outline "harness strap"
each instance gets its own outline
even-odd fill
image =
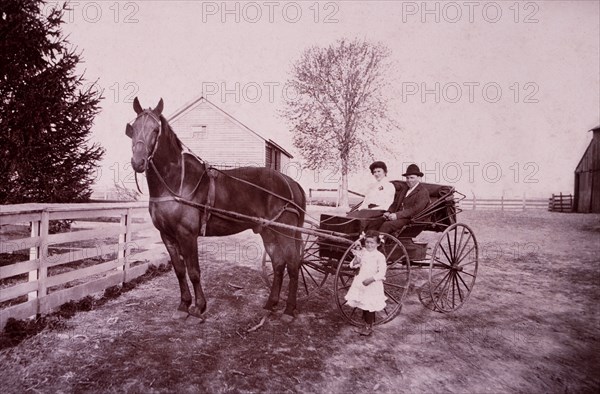
[[[143,194],[141,190],[139,185],[137,176],[137,172],[134,171],[134,176],[137,189],[140,194]]]
[[[215,179],[218,175],[216,171],[211,167],[206,170],[209,177],[209,186],[207,196],[207,202],[201,220],[201,236],[206,236],[206,228],[211,216],[211,209],[214,205],[216,192],[215,191],[216,188],[215,183]]]
[[[163,196],[159,197],[149,197],[149,202],[160,202],[173,201],[177,201],[175,197],[173,196]]]
[[[225,176],[235,180],[249,185],[264,192],[276,197],[280,200],[284,201],[292,205],[299,211],[306,211],[301,207],[294,201],[291,199],[286,198],[282,196],[267,189],[238,177],[228,174],[220,170],[214,169]],[[284,180],[288,186],[293,199],[294,196],[292,189],[289,183],[282,174],[278,173]]]
[[[265,227],[271,226],[274,223],[282,216],[284,212],[289,212],[293,213],[298,216],[299,216],[299,212],[295,208],[291,208],[287,205],[286,204],[279,212],[276,216],[271,219],[268,220],[261,225]]]

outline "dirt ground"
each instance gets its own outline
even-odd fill
[[[206,322],[174,321],[170,317],[180,300],[175,275],[171,272],[144,283],[97,308],[64,321],[62,328],[47,329],[11,348],[0,351],[0,388],[3,393],[40,392],[323,392],[334,393],[359,392],[454,392],[461,393],[536,392],[595,393],[600,390],[600,215],[565,214],[536,211],[514,213],[466,211],[458,219],[473,228],[480,246],[480,264],[476,285],[467,305],[455,313],[442,315],[421,306],[416,291],[410,294],[401,315],[391,322],[377,327],[373,337],[361,337],[339,315],[327,289],[299,305],[300,314],[291,324],[284,323],[277,314],[270,316],[263,326],[251,332],[246,331],[259,322],[268,292],[260,278],[260,239],[250,232],[227,238],[201,240],[200,254],[204,288],[209,300]],[[414,277],[417,287],[427,278],[425,270]]]

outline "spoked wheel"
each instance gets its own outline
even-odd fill
[[[433,309],[439,312],[446,313],[454,311],[460,308],[468,298],[474,286],[478,267],[478,245],[473,231],[467,225],[456,223],[446,229],[433,249],[429,269],[429,288]]]
[[[397,238],[387,234],[382,234],[384,242],[379,246],[379,250],[385,255],[387,264],[386,279],[384,283],[384,292],[387,299],[385,309],[376,313],[375,324],[382,324],[391,320],[400,313],[404,300],[408,293],[410,282],[410,261],[405,248]],[[334,285],[334,296],[336,304],[343,317],[353,325],[360,326],[364,324],[361,309],[348,305],[345,297],[358,270],[350,268],[349,264],[353,257],[351,251],[356,245],[352,245],[344,253],[337,268]]]
[[[313,293],[321,288],[326,281],[331,270],[325,261],[319,257],[319,247],[317,243],[318,237],[308,234],[302,234],[304,242],[303,246],[302,261],[299,273],[299,280],[297,296],[298,300],[305,300]],[[262,277],[266,285],[270,288],[273,280],[273,268],[271,259],[266,250],[263,254],[262,265]],[[317,227],[309,223],[305,223],[305,228],[317,229]],[[288,276],[286,270],[284,274],[284,283]]]

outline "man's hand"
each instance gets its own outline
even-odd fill
[[[395,220],[397,219],[397,215],[395,213],[385,212],[383,215],[386,220]]]

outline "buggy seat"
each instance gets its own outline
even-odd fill
[[[456,211],[454,195],[454,187],[445,185],[426,183],[420,183],[428,190],[430,198],[430,202],[425,209],[414,216],[411,220],[410,224],[403,229],[402,233],[402,237],[414,237],[423,231],[432,231],[441,232],[448,226],[456,222]],[[394,180],[390,182],[396,187],[396,196],[404,190],[409,189],[405,181]]]

